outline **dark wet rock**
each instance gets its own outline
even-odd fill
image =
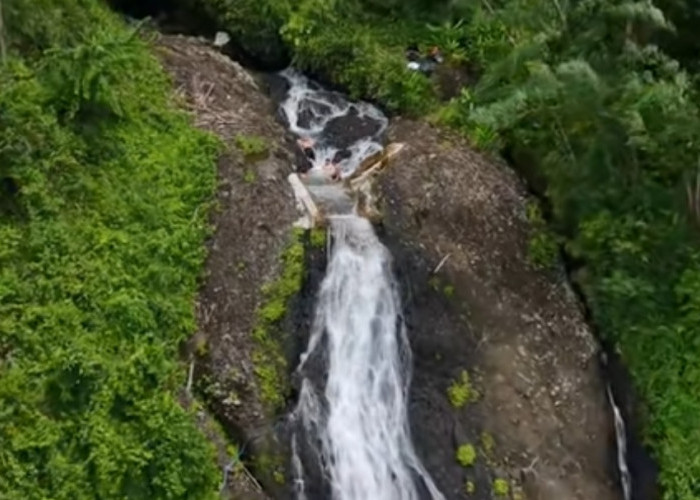
[[[637,392],[634,387],[630,376],[620,359],[611,346],[607,346],[606,352],[602,357],[601,364],[608,380],[616,403],[625,423],[627,446],[627,463],[632,479],[632,500],[658,500],[662,498],[658,482],[659,468],[652,458],[649,450],[644,447],[638,438],[642,433],[643,412]]]
[[[331,106],[327,104],[315,101],[306,101],[304,109],[299,112],[296,125],[301,128],[310,128],[314,120],[317,116],[322,116],[330,114],[332,110]]]
[[[263,73],[260,78],[264,84],[265,90],[270,99],[276,104],[283,102],[286,97],[290,87],[289,81],[278,73]]]
[[[349,105],[349,101],[347,99],[342,93],[328,90],[324,90],[316,81],[310,80],[309,83],[309,87],[313,90],[318,91],[318,95],[320,98],[322,100],[340,108],[344,108],[345,106]]]
[[[373,137],[381,130],[382,126],[381,122],[371,117],[363,116],[358,112],[357,108],[352,106],[346,115],[340,116],[329,121],[326,127],[324,136],[329,144],[340,149],[349,147],[358,140],[368,137]]]

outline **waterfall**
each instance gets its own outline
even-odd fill
[[[298,406],[291,416],[293,426],[292,447],[295,496],[299,500],[331,497],[335,500],[411,500],[443,498],[416,455],[411,440],[408,418],[407,402],[411,371],[411,352],[406,335],[396,283],[392,273],[390,253],[380,242],[370,222],[345,210],[339,216],[337,208],[329,218],[329,264],[319,293],[315,317],[306,352],[302,355],[297,371],[301,384]],[[291,131],[299,136],[314,139],[315,169],[341,149],[347,152],[339,166],[343,177],[351,174],[365,157],[382,149],[380,137],[388,121],[378,109],[366,103],[350,103],[340,94],[323,90],[299,74],[286,70],[282,75],[290,82],[287,98],[281,105]],[[308,187],[316,199],[325,200],[342,195],[342,188],[321,185]],[[319,490],[319,483],[323,483],[324,493],[312,494],[311,489]]]
[[[417,500],[421,498],[443,499],[417,456],[411,442],[406,405],[411,372],[411,354],[406,335],[397,288],[391,269],[391,255],[379,241],[368,221],[356,216],[340,216],[331,218],[332,237],[331,258],[319,295],[315,320],[307,351],[303,356],[298,370],[304,375],[307,359],[319,351],[328,372],[324,387],[315,386],[310,378],[304,377],[298,406],[293,416],[308,436],[316,436],[319,443],[316,453],[329,479],[333,500]],[[297,498],[304,499],[303,490]]]
[[[607,395],[613,411],[614,424],[616,437],[618,466],[622,491],[624,500],[632,500],[631,488],[632,484],[631,477],[627,463],[627,449],[626,430],[624,420],[618,407],[615,402],[610,386],[608,384],[607,391]]]

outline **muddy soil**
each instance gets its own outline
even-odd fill
[[[404,287],[410,339],[415,355],[411,413],[414,438],[427,466],[448,498],[469,498],[464,487],[465,480],[475,481],[477,498],[492,498],[492,480],[505,477],[530,500],[593,499],[604,500],[622,498],[615,477],[614,430],[599,367],[599,350],[578,302],[561,273],[536,270],[527,258],[528,225],[525,214],[526,189],[508,167],[473,152],[460,138],[446,135],[424,123],[396,119],[387,131],[391,140],[406,143],[406,148],[380,180],[384,212],[384,237],[396,260],[396,267]],[[448,387],[461,376],[462,370],[467,370],[479,399],[458,410],[447,398]],[[478,449],[477,467],[471,470],[460,469],[455,460],[456,447],[469,442]]]

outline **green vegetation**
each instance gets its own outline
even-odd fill
[[[197,356],[201,358],[206,357],[209,351],[209,346],[206,338],[202,337],[197,339],[195,347],[195,352]]]
[[[256,474],[275,484],[282,485],[285,483],[284,463],[284,459],[280,454],[261,453],[255,457],[254,464]]]
[[[531,261],[536,267],[544,269],[551,269],[555,264],[559,255],[559,242],[548,226],[543,216],[539,203],[531,200],[526,206],[526,213],[529,224],[530,222],[531,233],[528,248],[528,254]]]
[[[700,117],[697,104],[696,75],[688,74],[653,42],[670,39],[669,25],[662,12],[650,2],[615,1],[561,2],[509,0],[493,4],[495,8],[474,14],[469,23],[471,33],[506,33],[499,41],[489,36],[472,42],[484,46],[484,56],[476,59],[484,74],[477,85],[449,103],[439,115],[444,122],[468,134],[476,144],[492,148],[506,147],[533,162],[536,175],[543,180],[551,211],[551,234],[538,222],[530,248],[534,262],[546,266],[555,252],[555,240],[563,242],[569,255],[583,267],[577,275],[600,333],[617,346],[646,404],[646,438],[660,464],[665,500],[687,500],[700,497],[700,462],[686,458],[700,455],[700,392],[692,389],[700,376],[700,348],[695,335],[700,324],[700,283],[697,223],[697,176],[700,153]],[[697,57],[683,61],[693,70]],[[692,37],[687,31],[678,40]]]
[[[464,467],[468,467],[473,465],[476,459],[476,451],[473,445],[469,444],[463,444],[458,447],[456,455],[456,458],[459,464]]]
[[[248,169],[247,169],[244,174],[243,180],[248,184],[252,184],[256,181],[257,177],[254,170]]]
[[[286,314],[288,301],[298,293],[302,286],[304,274],[304,257],[305,253],[303,240],[304,230],[295,230],[292,236],[292,240],[281,255],[281,274],[279,279],[263,286],[263,302],[258,311],[258,319],[252,334],[257,346],[253,354],[256,375],[258,379],[261,398],[271,413],[283,407],[288,390],[286,361],[283,354],[279,331],[279,324]]]
[[[193,302],[203,261],[207,211],[215,186],[216,141],[192,128],[188,119],[170,104],[171,85],[144,44],[97,1],[41,0],[4,0],[6,54],[0,72],[0,408],[0,490],[6,499],[135,499],[216,498],[218,477],[213,450],[174,395],[187,376],[177,363],[179,345],[195,331]]]
[[[508,481],[500,478],[498,478],[493,481],[492,489],[495,496],[508,496],[510,488]]]
[[[313,248],[320,249],[325,249],[327,241],[327,232],[325,228],[314,228],[310,230],[310,243]]]
[[[494,450],[495,446],[495,441],[493,437],[490,433],[486,432],[482,432],[480,436],[481,446],[483,451],[486,456],[491,456]]]
[[[471,385],[468,371],[464,370],[460,374],[460,378],[451,384],[447,391],[448,398],[453,407],[457,408],[461,408],[470,402],[478,399],[478,394]]]
[[[373,0],[180,0],[181,4],[195,13],[213,20],[216,25],[230,33],[236,45],[259,62],[278,67],[284,67],[291,58],[297,67],[314,73],[346,88],[350,94],[380,101],[390,109],[418,114],[431,109],[436,103],[436,94],[433,82],[421,75],[405,69],[404,50],[409,43],[416,42],[424,49],[435,42],[447,49],[450,61],[464,61],[464,48],[460,46],[455,36],[462,36],[459,26],[443,25],[444,16],[456,16],[467,11],[464,7],[446,0],[435,2],[420,1],[396,2]],[[435,26],[430,30],[425,21],[433,22]]]
[[[465,490],[468,495],[470,495],[474,494],[476,490],[476,486],[474,482],[470,480],[468,480],[465,484]]]
[[[467,481],[463,488],[467,491],[467,495],[473,495],[476,490],[476,484],[474,484],[474,481]]]
[[[248,158],[257,157],[267,154],[268,147],[264,138],[260,136],[239,134],[235,136],[234,141],[237,148],[240,149],[244,156]]]

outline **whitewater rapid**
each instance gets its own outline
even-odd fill
[[[376,236],[370,223],[365,219],[353,216],[331,218],[332,244],[330,262],[319,294],[315,320],[307,351],[302,357],[299,369],[303,375],[306,361],[316,350],[322,350],[327,369],[327,378],[323,387],[316,387],[308,377],[303,379],[299,403],[294,416],[302,425],[307,435],[317,435],[320,445],[316,451],[330,479],[332,498],[339,500],[417,500],[423,498],[439,499],[443,498],[416,455],[411,440],[406,405],[411,373],[411,353],[402,319],[397,287],[391,269],[391,256]],[[303,499],[304,492],[300,491],[299,498]]]

